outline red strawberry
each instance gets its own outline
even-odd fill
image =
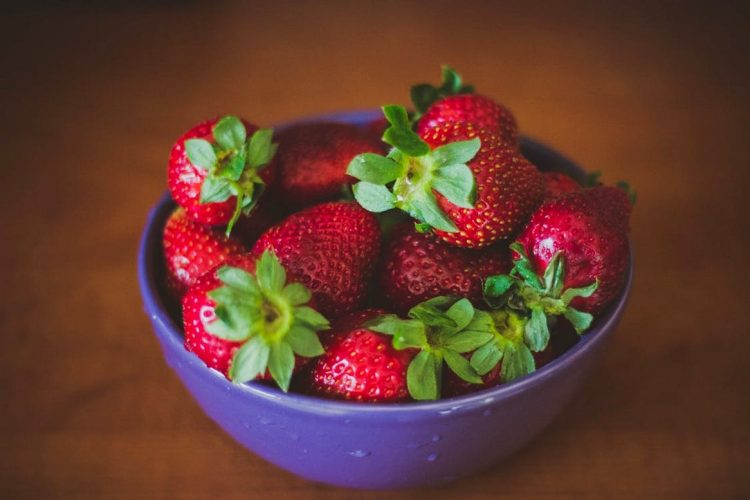
[[[486,130],[477,130],[469,123],[446,123],[429,130],[427,135],[419,137],[410,129],[406,112],[401,106],[385,106],[384,111],[391,124],[383,139],[397,148],[386,158],[375,155],[359,155],[349,165],[348,173],[362,181],[354,185],[353,192],[358,202],[370,211],[380,212],[395,208],[404,210],[426,227],[433,228],[440,238],[453,245],[470,248],[481,248],[510,237],[522,228],[532,212],[542,200],[544,185],[543,177],[534,166],[514,150],[505,145],[499,137]]]
[[[163,248],[167,274],[167,283],[172,293],[178,298],[203,274],[232,257],[238,256],[248,250],[237,239],[225,236],[223,232],[203,225],[196,222],[187,216],[184,209],[178,207],[171,215],[165,225],[163,235]]]
[[[616,187],[596,187],[569,194],[562,198],[546,202],[537,211],[518,239],[528,255],[534,270],[543,275],[553,257],[558,253],[563,257],[565,270],[562,289],[586,287],[598,281],[597,289],[588,297],[578,296],[569,305],[580,310],[593,313],[599,312],[617,296],[624,282],[629,259],[628,230],[631,205],[625,192]]]
[[[547,200],[553,199],[568,193],[581,190],[582,186],[575,180],[566,174],[559,172],[545,172],[543,173],[545,180],[545,192],[544,199]]]
[[[485,299],[495,307],[513,303],[515,307],[525,306],[529,316],[525,339],[531,350],[539,352],[545,349],[550,337],[547,317],[564,316],[580,334],[588,329],[593,319],[592,313],[598,313],[620,293],[625,280],[629,259],[628,228],[631,205],[625,192],[618,188],[608,187],[596,187],[581,190],[546,202],[535,212],[527,226],[510,248],[514,251],[515,266],[510,274],[490,277],[485,282]]]
[[[422,138],[430,135],[434,129],[444,128],[446,124],[457,123],[469,123],[476,129],[485,129],[498,136],[502,142],[514,149],[518,148],[519,138],[518,128],[514,117],[510,111],[498,103],[489,98],[476,94],[466,94],[446,97],[434,103],[419,120],[417,127],[417,132]]]
[[[470,250],[447,245],[431,234],[417,232],[411,222],[401,225],[395,232],[393,237],[384,250],[379,274],[380,288],[387,302],[395,311],[402,313],[421,302],[440,295],[450,295],[469,298],[475,305],[480,305],[482,298],[482,283],[485,278],[498,274],[507,273],[510,269],[510,259],[506,249],[490,247],[479,250]]]
[[[248,213],[253,209],[266,185],[273,181],[273,168],[264,168],[274,155],[275,145],[271,143],[272,130],[268,129],[259,130],[256,126],[232,116],[227,116],[220,119],[212,119],[195,126],[178,139],[171,150],[168,166],[168,186],[175,201],[184,208],[189,216],[200,223],[211,225],[227,225],[227,235],[241,213]]]
[[[259,255],[266,250],[273,251],[292,277],[310,289],[321,313],[333,318],[338,317],[360,308],[365,300],[368,286],[380,251],[380,233],[377,221],[373,216],[354,203],[331,202],[314,206],[292,215],[263,234],[253,248],[253,254]]]
[[[353,157],[362,153],[384,151],[379,141],[366,136],[357,127],[347,124],[318,122],[295,125],[282,131],[278,135],[280,147],[274,163],[280,172],[275,194],[286,203],[295,206],[303,206],[337,197],[341,194],[343,187],[352,180],[346,174],[346,168]]]
[[[392,346],[390,337],[370,330],[364,326],[368,321],[380,315],[384,312],[371,309],[354,313],[335,322],[331,330],[322,337],[327,352],[314,362],[309,377],[309,390],[314,394],[331,398],[370,402],[395,402],[409,399],[407,384],[407,368],[417,352],[415,349],[397,350]]]
[[[381,141],[382,137],[389,124],[385,117],[380,117],[366,124],[364,128],[364,132],[367,137],[370,138],[373,143],[379,145],[379,149],[385,152],[389,149],[386,144]]]
[[[293,372],[310,358],[324,353],[315,331],[328,328],[328,320],[307,304],[312,296],[307,288],[294,281],[287,283],[285,271],[274,255],[267,251],[257,261],[248,255],[231,260],[202,276],[188,291],[183,298],[183,321],[186,349],[193,352],[209,366],[223,373],[232,381],[242,383],[258,378],[272,378],[284,391],[288,389]]]

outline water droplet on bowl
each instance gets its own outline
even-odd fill
[[[272,420],[269,419],[264,417],[260,417],[259,420],[262,425],[268,425],[272,424]]]
[[[432,453],[426,457],[426,460],[430,462],[434,462],[435,461],[439,458],[439,454],[437,453]]]
[[[357,449],[358,450],[351,451],[348,453],[352,456],[358,458],[363,458],[371,455],[371,452],[365,450]]]

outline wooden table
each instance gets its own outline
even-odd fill
[[[725,497],[750,495],[750,375],[748,189],[750,185],[748,11],[737,3],[627,6],[539,3],[502,7],[489,2],[308,2],[295,3],[119,2],[109,8],[85,1],[62,7],[53,2],[6,12],[2,20],[2,149],[0,219],[2,235],[0,387],[4,408],[0,413],[0,498],[350,498],[354,493],[305,482],[246,452],[205,417],[164,363],[141,306],[135,278],[136,245],[147,211],[165,189],[165,160],[172,141],[193,122],[221,112],[240,113],[263,125],[302,115],[406,101],[409,83],[437,79],[439,63],[452,63],[483,91],[513,108],[524,132],[557,147],[588,168],[604,170],[606,181],[628,178],[640,194],[632,225],[638,270],[629,309],[600,365],[564,414],[526,449],[482,475],[440,489],[387,494],[388,498],[473,496],[546,497]]]

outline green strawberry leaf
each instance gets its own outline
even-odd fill
[[[430,152],[430,146],[413,131],[409,128],[404,128],[392,126],[385,131],[383,137],[383,141],[392,146],[397,148],[402,152],[414,157],[424,156]]]
[[[322,355],[325,351],[316,333],[311,328],[295,323],[287,334],[286,339],[295,354],[304,357],[314,357]]]
[[[203,139],[189,139],[185,141],[185,148],[188,159],[194,166],[202,170],[209,170],[213,168],[218,161],[212,145],[207,141]]]
[[[256,263],[256,279],[261,290],[267,295],[275,295],[281,293],[286,281],[286,272],[276,256],[270,251],[266,249]]]
[[[207,203],[222,202],[234,195],[231,183],[225,179],[208,175],[204,180],[201,186],[200,199],[200,203]]]
[[[477,349],[472,355],[470,362],[473,369],[482,377],[496,367],[503,357],[503,352],[498,347],[496,343],[490,341]]]
[[[216,306],[214,309],[217,319],[212,321],[202,320],[204,329],[211,334],[221,339],[233,342],[240,342],[245,340],[251,336],[251,326],[249,308],[238,306],[234,304]]]
[[[349,164],[347,168],[347,174],[360,180],[373,184],[380,185],[384,185],[393,181],[402,175],[404,170],[404,166],[390,159],[374,153],[364,153],[354,157]]]
[[[268,361],[268,368],[272,377],[277,384],[284,392],[288,392],[289,387],[295,363],[295,357],[291,346],[285,342],[280,342],[270,347],[270,353]]]
[[[578,334],[585,332],[590,326],[593,320],[593,316],[589,313],[579,311],[573,308],[569,307],[564,313],[564,317],[572,324]]]
[[[493,334],[488,332],[472,331],[459,331],[459,332],[449,336],[445,341],[445,346],[446,348],[458,353],[464,353],[472,351],[484,345],[488,342],[493,339]]]
[[[468,360],[458,353],[448,350],[444,351],[444,359],[449,368],[462,379],[468,382],[476,384],[482,384],[483,382],[481,378],[473,368]]]
[[[309,326],[315,330],[322,330],[330,328],[330,323],[322,314],[308,306],[299,306],[294,308],[294,315],[295,319]]]
[[[296,306],[304,304],[310,301],[312,295],[308,288],[299,283],[290,283],[285,285],[281,292],[282,297],[292,306]]]
[[[409,317],[419,321],[425,325],[440,328],[446,328],[451,330],[455,330],[457,326],[456,322],[437,307],[431,304],[423,302],[415,306],[409,310],[408,315]]]
[[[514,263],[513,273],[515,272],[530,286],[540,292],[544,290],[544,287],[540,279],[534,270],[533,266],[526,253],[526,250],[520,242],[514,242],[508,247],[518,255]]]
[[[415,218],[428,224],[433,228],[447,232],[453,233],[459,231],[455,225],[439,207],[433,193],[425,193],[419,196],[414,196],[411,202],[411,207],[416,215]]]
[[[272,143],[273,129],[259,129],[253,133],[247,146],[247,164],[254,168],[258,169],[263,166],[268,164],[276,153],[278,146],[277,144]]]
[[[468,209],[473,208],[476,200],[476,185],[474,176],[470,168],[464,164],[455,164],[442,167],[436,171],[432,183],[432,187],[446,198],[452,203],[462,208]]]
[[[216,271],[217,278],[223,283],[229,287],[235,288],[240,292],[245,293],[251,296],[257,296],[260,292],[255,277],[243,269],[230,266],[223,266]]]
[[[381,108],[385,117],[392,127],[393,126],[404,128],[411,128],[411,124],[406,110],[403,106],[397,105],[386,105]]]
[[[508,275],[495,275],[487,278],[483,285],[483,295],[486,303],[492,307],[502,307],[508,302],[508,295],[512,290],[516,284],[516,280],[512,277]]]
[[[533,308],[531,311],[531,316],[525,327],[524,337],[527,345],[532,351],[539,352],[543,351],[546,347],[549,341],[550,333],[548,328],[547,319],[544,311],[538,308]]]
[[[534,359],[530,350],[524,344],[519,344],[514,347],[507,349],[504,353],[501,371],[501,382],[509,382],[525,375],[532,373],[536,368]]]
[[[436,400],[439,396],[439,382],[441,373],[442,363],[434,354],[428,351],[420,351],[411,362],[407,370],[407,389],[414,400]]]
[[[384,186],[362,181],[353,185],[352,189],[356,200],[362,207],[371,212],[380,213],[396,207],[396,197]]]
[[[220,175],[225,178],[234,181],[240,180],[244,171],[246,163],[246,155],[244,149],[240,149],[224,164],[221,170]]]
[[[546,292],[554,296],[558,296],[563,285],[564,269],[564,262],[561,256],[561,252],[556,252],[549,262],[543,276],[544,285]]]
[[[442,85],[439,89],[442,95],[453,95],[458,93],[463,88],[461,75],[447,65],[443,65],[441,68],[442,78]]]
[[[595,292],[598,287],[599,283],[598,278],[595,282],[587,286],[578,288],[568,288],[562,293],[560,297],[563,303],[567,306],[575,297],[589,297]]]
[[[393,336],[393,345],[397,350],[401,350],[409,348],[422,348],[428,345],[426,334],[425,325],[419,321],[402,319],[392,314],[379,316],[364,325],[370,330],[387,335]]]
[[[265,372],[269,359],[270,350],[268,345],[258,336],[252,338],[238,349],[234,355],[229,370],[228,375],[231,380],[236,383],[244,383],[253,380]]]
[[[463,330],[471,321],[475,314],[475,310],[471,302],[467,298],[462,298],[457,301],[445,312],[445,316],[451,319],[455,324],[455,329],[458,331]]]
[[[437,148],[432,151],[433,160],[438,168],[460,164],[465,164],[475,157],[481,148],[481,143],[480,138],[476,137],[472,139],[448,143]]]
[[[216,141],[224,150],[238,150],[244,147],[246,139],[246,130],[244,125],[239,118],[232,116],[225,116],[216,123],[213,128],[213,134]]]
[[[416,110],[420,115],[425,113],[433,103],[439,99],[440,95],[438,89],[430,84],[419,84],[412,86],[410,92],[411,100]]]

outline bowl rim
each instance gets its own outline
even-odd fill
[[[236,390],[248,397],[274,401],[283,406],[312,413],[327,414],[369,415],[374,413],[395,414],[429,414],[451,412],[460,408],[485,406],[500,400],[507,399],[540,385],[577,361],[602,342],[612,333],[626,306],[632,285],[634,262],[632,244],[626,279],[621,293],[597,320],[592,330],[583,335],[577,343],[560,356],[534,372],[510,382],[469,394],[432,401],[415,401],[389,404],[344,401],[291,392],[285,393],[276,387],[272,387],[253,382],[238,384],[231,382],[220,372],[207,366],[193,353],[184,348],[181,330],[168,312],[156,282],[155,271],[155,261],[160,255],[160,238],[165,220],[175,205],[167,191],[150,210],[138,247],[137,266],[138,279],[145,310],[154,325],[155,334],[160,338],[162,346],[176,352],[182,362],[191,365],[224,390]],[[361,125],[381,115],[376,109],[314,115],[277,125],[274,129],[279,130],[295,124],[321,120],[338,121]],[[578,175],[584,174],[583,169],[553,149],[533,139],[522,137],[523,146],[548,154],[564,164]]]

